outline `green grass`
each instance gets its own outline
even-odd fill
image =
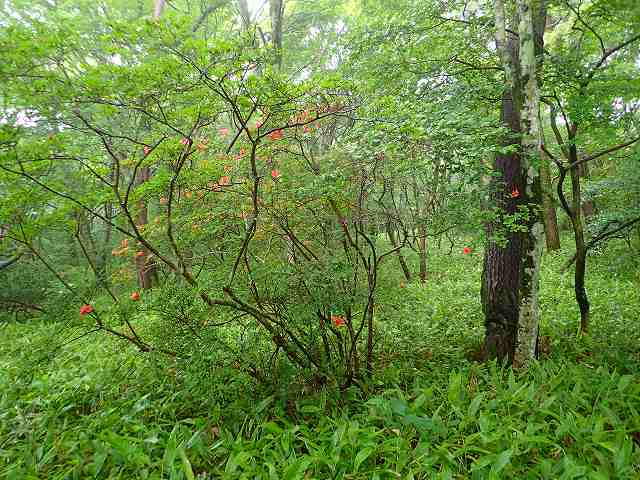
[[[521,377],[494,364],[477,364],[467,358],[482,339],[482,317],[479,301],[480,254],[432,252],[427,286],[413,283],[401,289],[396,265],[389,261],[377,310],[381,355],[372,381],[344,392],[327,389],[309,391],[296,382],[259,387],[233,369],[217,370],[200,357],[184,363],[140,354],[112,337],[94,336],[53,349],[76,334],[76,328],[45,321],[0,325],[0,477],[10,479],[141,478],[160,479],[223,478],[270,479],[475,478],[640,479],[640,323],[640,279],[636,262],[620,244],[590,258],[587,285],[593,307],[591,334],[584,338],[577,338],[578,312],[572,297],[572,273],[558,274],[564,255],[545,256],[541,295],[543,335],[551,336],[550,353]]]

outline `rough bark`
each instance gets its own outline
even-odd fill
[[[481,292],[482,304],[485,320],[485,332],[484,353],[485,357],[512,362],[514,356],[518,317],[521,253],[521,244],[520,235],[513,233],[507,233],[506,245],[501,245],[491,239],[500,225],[490,224],[487,227],[489,242],[485,250]],[[519,57],[517,40],[512,34],[508,38],[503,0],[495,0],[496,30],[496,42],[505,72],[505,87],[502,94],[501,113],[501,121],[508,131],[502,142],[503,146],[518,146],[520,127],[520,99],[521,95],[518,74]],[[515,212],[520,199],[511,197],[509,193],[515,188],[522,192],[520,157],[518,153],[501,153],[495,156],[493,170],[499,175],[492,178],[492,204],[510,214]]]

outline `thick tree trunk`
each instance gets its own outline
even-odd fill
[[[481,291],[482,305],[485,318],[485,332],[484,353],[485,357],[511,362],[514,356],[518,318],[521,256],[521,239],[519,234],[508,232],[506,246],[501,246],[491,239],[499,225],[489,224],[487,228],[489,242],[485,250]],[[504,7],[502,0],[496,0],[496,41],[505,71],[505,87],[502,95],[501,120],[509,132],[503,140],[503,146],[519,145],[520,121],[520,88],[518,78],[518,70],[519,60],[517,39],[511,35],[507,41]],[[499,176],[492,178],[492,204],[509,214],[513,214],[520,199],[508,194],[515,189],[522,191],[520,156],[516,153],[495,155],[494,170]]]

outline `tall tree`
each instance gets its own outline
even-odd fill
[[[135,261],[137,273],[138,284],[141,289],[147,290],[153,287],[154,283],[157,283],[157,264],[151,256],[151,253],[146,246],[142,245],[135,257]],[[148,206],[146,200],[140,200],[138,203],[137,223],[139,227],[143,227],[148,224]],[[145,165],[140,168],[137,174],[136,181],[136,185],[139,186],[148,181],[151,177],[151,166]],[[162,13],[165,1],[163,0],[154,0],[152,16],[154,21],[158,21]]]
[[[284,0],[269,0],[271,25],[272,44],[275,52],[275,63],[280,69],[282,66],[282,46],[283,26],[284,4]]]
[[[498,234],[499,223],[495,222],[488,225],[489,242],[485,250],[481,293],[486,332],[484,347],[485,355],[490,358],[512,361],[514,355],[518,320],[521,263],[521,235],[514,232],[506,232],[506,244],[502,245],[491,237]],[[520,81],[518,41],[515,29],[514,15],[510,15],[512,28],[507,27],[507,14],[503,0],[495,0],[496,47],[499,55],[504,73],[504,85],[501,104],[501,120],[507,132],[502,139],[504,150],[495,156],[493,166],[494,176],[492,182],[492,200],[495,206],[503,211],[505,215],[514,215],[521,200],[515,193],[522,191],[521,158],[519,151],[521,124],[521,102],[522,94]]]
[[[524,95],[522,122],[523,127],[522,144],[522,170],[526,181],[524,194],[527,217],[527,230],[523,237],[522,251],[523,261],[521,277],[517,339],[514,361],[515,367],[525,367],[535,356],[538,333],[539,315],[538,293],[539,289],[539,277],[542,247],[543,225],[540,210],[542,199],[540,176],[540,154],[541,148],[540,95],[538,82],[534,27],[535,20],[534,16],[545,14],[544,0],[517,0],[519,19],[519,37],[521,70]],[[535,8],[540,2],[543,8]]]

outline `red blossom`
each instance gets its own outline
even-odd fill
[[[345,325],[345,321],[343,317],[339,315],[331,315],[331,320],[333,324],[336,328],[338,328],[344,325]]]
[[[271,175],[274,180],[275,180],[279,179],[281,175],[279,171],[277,169],[273,169],[271,172]]]
[[[183,137],[180,141],[181,144],[187,146],[185,145],[189,145],[191,142],[191,140],[185,137]]]
[[[267,136],[270,140],[274,141],[282,139],[284,135],[284,133],[282,129],[278,129],[268,134]]]
[[[520,195],[520,193],[517,187],[514,187],[514,188],[511,193],[511,198],[518,198]]]
[[[133,291],[130,297],[132,301],[139,301],[140,299],[140,293],[136,291]]]
[[[94,310],[92,306],[88,304],[84,304],[86,305],[81,306],[79,310],[80,315],[83,316],[93,312]]]
[[[470,247],[464,247],[463,249],[463,253],[466,255],[471,253],[472,251]]]

